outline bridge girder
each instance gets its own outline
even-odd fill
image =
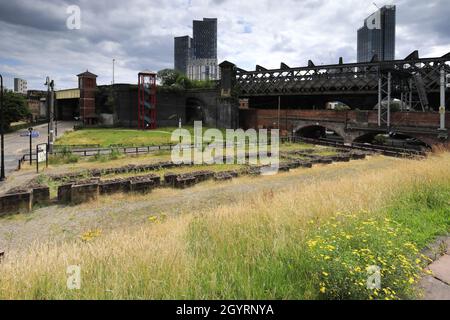
[[[434,93],[439,92],[440,69],[444,67],[450,74],[450,53],[438,58],[419,58],[417,53],[413,53],[403,60],[360,63],[340,64],[316,66],[310,61],[307,67],[291,68],[284,64],[278,69],[268,70],[259,66],[256,71],[247,71],[237,68],[235,70],[236,87],[241,96],[249,97],[254,96],[289,95],[332,94],[377,94],[380,76],[391,72],[393,77],[392,84],[393,95],[402,92],[404,88],[408,86],[408,80],[416,74],[420,75],[424,82],[424,86],[427,93]]]

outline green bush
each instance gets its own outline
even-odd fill
[[[71,164],[76,163],[79,161],[80,157],[72,153],[70,149],[69,149],[65,147],[61,150],[61,152],[55,155],[50,156],[49,159],[49,163],[54,165],[59,164]]]
[[[122,157],[124,155],[117,150],[118,149],[113,149],[110,154],[96,154],[88,160],[91,162],[106,162],[112,160],[116,160]]]
[[[3,99],[4,107],[3,113],[5,129],[7,132],[10,128],[11,123],[27,119],[32,115],[27,105],[26,98],[21,94],[16,93],[8,91],[4,92]]]
[[[327,299],[384,299],[388,300],[412,297],[414,293],[412,285],[420,279],[423,267],[426,263],[426,257],[420,255],[417,245],[409,241],[411,231],[403,227],[400,223],[388,218],[371,218],[362,220],[356,215],[339,214],[330,221],[317,228],[317,233],[306,242],[309,250],[305,251],[317,267],[317,271],[314,276],[319,286],[320,298]],[[367,283],[370,267],[380,269],[381,288],[377,289],[368,288]]]
[[[386,144],[388,139],[387,138],[385,135],[381,134],[377,135],[376,135],[373,141],[377,144],[382,145]]]

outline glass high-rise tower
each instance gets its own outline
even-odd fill
[[[192,44],[192,38],[188,36],[184,36],[180,37],[174,37],[174,56],[175,66],[174,64],[175,69],[185,74],[187,73],[187,66],[193,55]]]
[[[196,59],[217,59],[217,18],[205,18],[202,20],[193,20],[193,29],[194,55]]]
[[[188,36],[175,38],[175,69],[186,74],[191,80],[215,80],[220,78],[217,56],[217,18],[205,18],[202,20],[193,20],[193,39]]]
[[[383,7],[365,19],[363,27],[358,30],[357,57],[357,62],[370,62],[374,55],[377,55],[379,60],[383,61],[390,60],[395,60],[395,46],[396,24],[396,5],[388,5]]]

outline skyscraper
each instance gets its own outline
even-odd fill
[[[357,62],[368,62],[372,59],[374,55],[377,55],[379,60],[383,61],[386,60],[395,60],[396,8],[396,5],[388,5],[383,7],[365,19],[363,27],[358,30],[357,51]]]
[[[202,20],[193,20],[193,39],[188,36],[175,38],[175,69],[186,74],[191,80],[215,80],[220,78],[217,57],[217,18],[205,18]]]
[[[204,18],[203,21],[199,20],[193,20],[194,55],[196,59],[217,59],[217,18]]]
[[[174,37],[174,53],[175,69],[187,75],[187,66],[193,55],[192,48],[192,38],[188,36],[184,36],[180,37]]]

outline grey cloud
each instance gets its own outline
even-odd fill
[[[29,1],[19,0],[17,1],[4,1],[0,2],[0,21],[4,21],[12,24],[25,26],[45,31],[56,31],[66,29],[65,22],[67,17],[66,12],[67,5],[63,5],[64,3],[57,4],[52,2],[42,3],[39,1]]]
[[[278,67],[281,61],[293,66],[305,65],[308,59],[321,63],[336,63],[341,55],[346,63],[356,60],[356,32],[368,15],[375,10],[371,0],[201,0],[129,0],[18,0],[12,1],[0,0],[0,72],[29,79],[29,88],[42,88],[42,80],[47,74],[57,79],[59,88],[76,86],[75,75],[86,68],[99,75],[99,83],[110,83],[112,58],[117,60],[117,82],[136,82],[137,72],[144,69],[156,70],[173,66],[173,36],[191,34],[192,20],[204,17],[217,17],[219,21],[219,59],[229,60],[244,68],[251,69],[257,64],[269,67]],[[447,0],[412,1],[408,0],[396,0],[400,31],[397,40],[398,57],[404,56],[418,48],[424,56],[450,47],[450,7]],[[66,30],[66,7],[71,4],[79,5],[82,11],[82,30]],[[251,26],[251,33],[243,32],[245,24]],[[7,63],[14,60],[21,63]]]

